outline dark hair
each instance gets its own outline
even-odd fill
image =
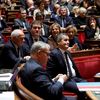
[[[93,18],[96,22],[96,25],[99,26],[98,20],[97,19],[95,15],[93,15],[88,18],[87,19],[87,26],[90,27],[90,22]]]
[[[33,25],[38,24],[36,25],[41,25],[42,27],[42,25],[41,21],[37,20],[34,20],[31,25],[31,29],[33,26]]]
[[[41,20],[41,16],[42,17],[44,18],[44,14],[40,12],[37,12],[36,15],[35,19],[37,20]]]

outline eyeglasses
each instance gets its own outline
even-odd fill
[[[48,57],[50,54],[50,52],[43,51],[43,53],[45,53]]]

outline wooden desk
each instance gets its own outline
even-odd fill
[[[9,22],[13,22],[15,18],[18,18],[19,16],[20,11],[18,10],[7,10],[6,13],[6,21]]]
[[[87,50],[83,50],[77,51],[70,53],[73,55],[71,56],[75,58],[76,57],[80,57],[92,55],[96,55],[100,54],[100,49],[91,49]]]
[[[88,47],[89,49],[94,48],[100,48],[100,40],[88,39],[85,41],[85,43]]]

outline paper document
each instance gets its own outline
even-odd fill
[[[9,81],[11,78],[13,74],[11,73],[3,73],[5,74],[0,74],[0,81]]]
[[[14,95],[14,92],[11,91],[7,92],[9,91],[0,93],[0,100],[15,100],[14,97],[15,99]]]

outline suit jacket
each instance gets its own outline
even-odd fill
[[[65,61],[63,57],[63,55],[59,48],[55,48],[57,49],[52,50],[50,54],[50,57],[47,64],[47,72],[52,76],[50,77],[55,77],[56,75],[60,73],[65,74],[67,74],[67,67],[65,63]],[[77,77],[81,77],[75,64],[71,56],[70,52],[67,51],[68,55],[72,62],[74,70],[75,70],[76,74]]]
[[[31,58],[29,61],[27,61],[23,69],[20,74],[22,83],[24,86],[32,92],[43,98],[45,100],[62,100],[61,98],[63,97],[62,94],[63,87],[61,83],[59,82],[53,82],[49,75],[47,73],[42,67],[41,65]],[[67,99],[62,99],[65,100]]]
[[[25,41],[23,46],[25,51],[26,52],[27,52],[28,55],[30,51],[30,49],[31,47],[34,42],[33,38],[32,37],[31,33],[27,33],[29,34],[25,34]],[[47,38],[42,36],[40,36],[39,41],[47,42]],[[27,50],[25,50],[25,49],[26,49]]]
[[[45,24],[41,24],[43,25],[45,35],[42,36],[48,37],[49,35],[49,26]],[[42,34],[42,33],[41,32],[41,34]]]
[[[94,38],[96,30],[97,29],[93,29],[87,26],[86,27],[84,30],[86,38],[86,39],[90,39]]]
[[[14,45],[10,39],[7,43],[8,44],[5,44],[0,58],[0,66],[1,68],[12,69],[16,63],[20,60],[21,60],[21,59]],[[24,57],[24,53],[22,47],[19,48],[21,57]],[[23,59],[23,61],[24,61],[24,60]]]
[[[64,19],[64,27],[67,27],[69,25],[73,25],[73,21],[71,17],[70,16],[66,16]],[[61,28],[62,26],[62,17],[60,16],[55,16],[55,18],[53,20],[59,24],[60,24]]]
[[[1,25],[0,30],[1,31],[5,28],[7,28],[7,25],[5,21],[4,20],[0,20]]]
[[[23,23],[24,22],[27,30],[31,29],[30,28],[30,23],[29,25],[28,21],[24,20],[26,21],[24,21],[19,18],[20,19],[15,19],[14,21],[14,25],[17,26],[22,27],[20,28],[24,28]]]
[[[88,18],[84,17],[83,18],[79,16],[75,18],[74,19],[74,23],[78,30],[79,29],[80,29],[81,24],[82,25],[86,25],[86,21],[87,19]]]
[[[80,43],[78,38],[75,36],[74,35],[73,39],[69,40],[69,47],[72,47],[76,42],[77,44],[79,49],[80,49],[81,51],[82,47],[81,43]]]

